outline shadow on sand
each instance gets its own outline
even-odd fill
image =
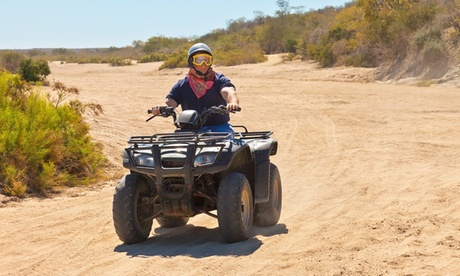
[[[246,241],[235,243],[226,243],[222,238],[218,228],[211,229],[192,225],[188,225],[174,229],[160,228],[154,229],[154,235],[142,243],[129,245],[121,244],[114,248],[114,252],[124,253],[128,256],[135,257],[147,257],[160,256],[164,257],[185,256],[189,256],[195,258],[202,258],[212,256],[244,256],[252,254],[260,248],[263,243],[256,236],[261,235],[267,237],[289,233],[285,224],[278,224],[270,227],[254,227],[252,236]]]

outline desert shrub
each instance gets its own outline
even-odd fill
[[[301,57],[296,55],[297,54],[292,53],[288,53],[283,55],[282,56],[282,60],[285,61],[292,61],[299,58]]]
[[[337,23],[336,25],[332,27],[329,31],[323,34],[319,42],[315,44],[310,43],[307,47],[307,55],[314,60],[318,62],[321,67],[329,67],[335,65],[343,65],[348,61],[347,57],[352,51],[353,39],[355,35],[355,32],[342,24]]]
[[[309,44],[307,47],[307,55],[316,61],[319,62],[319,66],[324,67],[328,67],[333,66],[335,62],[335,58],[333,54],[333,52],[331,48],[331,44],[325,44],[323,45],[319,44],[317,45],[313,44]]]
[[[81,57],[74,60],[75,59],[71,59],[68,61],[72,62],[73,61],[79,64],[90,64],[88,63],[97,64],[102,64],[109,63],[109,58],[105,57],[93,56],[84,56],[86,57]]]
[[[168,57],[160,67],[159,70],[169,68],[169,69],[181,67],[186,67],[188,66],[187,57],[187,52],[185,51],[179,51],[181,52],[177,52],[170,55]]]
[[[427,26],[427,27],[419,29],[419,30],[415,32],[414,37],[415,44],[419,47],[423,47],[427,42],[432,41],[437,41],[441,40],[442,34],[441,30],[437,28],[435,28],[431,26]]]
[[[434,81],[429,79],[424,79],[426,80],[420,80],[416,85],[420,87],[429,87],[434,84],[436,83]]]
[[[11,51],[5,51],[0,54],[0,71],[4,69],[12,73],[17,73],[19,70],[19,66],[24,59],[25,61],[26,57],[25,56],[17,52]]]
[[[65,84],[59,81],[55,81],[51,86],[52,90],[52,92],[53,90],[55,95],[48,94],[48,99],[53,103],[56,108],[63,102],[68,98],[73,95],[79,95],[79,91],[78,88],[74,87],[69,87],[65,86]]]
[[[284,45],[285,50],[289,53],[296,53],[296,52],[298,48],[299,41],[298,40],[293,38],[288,38],[290,39],[286,39],[285,46]]]
[[[68,49],[64,48],[55,48],[57,49],[53,49],[52,52],[53,55],[67,55],[74,54],[74,52]]]
[[[226,66],[231,66],[241,64],[245,64],[256,63],[266,61],[266,58],[261,50],[259,51],[256,49],[252,49],[250,47],[242,49],[243,48],[229,50],[225,52],[219,53],[216,57],[216,64]]]
[[[425,61],[430,62],[435,62],[439,60],[443,60],[447,58],[448,52],[442,39],[442,34],[441,30],[432,26],[428,26],[420,29],[414,35],[414,40],[415,44],[420,52],[421,52],[423,57]]]
[[[237,43],[233,44],[220,42],[213,45],[214,65],[231,66],[241,64],[245,64],[263,62],[267,59],[262,50],[259,46],[253,43],[249,43],[243,47],[239,47]],[[159,69],[184,67],[188,66],[187,58],[187,54],[189,45],[185,45],[181,50],[168,55],[166,59],[162,65]]]
[[[24,85],[17,75],[4,72],[0,74],[0,188],[7,194],[22,197],[28,192],[36,192],[44,194],[56,187],[64,185],[71,186],[85,184],[90,180],[100,176],[101,169],[105,163],[105,158],[102,154],[101,146],[93,142],[89,134],[89,126],[84,122],[82,114],[69,104],[55,105],[47,97],[38,91],[32,91],[30,86]]]
[[[356,53],[358,54],[350,55],[346,56],[345,60],[345,64],[346,66],[359,67],[366,67],[370,68],[376,66],[376,60],[373,56],[368,53]]]
[[[425,61],[432,63],[436,63],[437,61],[444,60],[447,58],[448,53],[442,40],[432,40],[424,44],[423,51],[423,56]]]
[[[189,40],[186,38],[176,38],[160,36],[155,36],[148,39],[143,45],[142,50],[145,54],[159,53],[166,54],[170,54],[177,51],[182,48],[184,44],[188,44]]]
[[[19,69],[19,73],[24,80],[28,82],[34,82],[45,81],[47,76],[51,73],[48,63],[44,60],[35,60],[31,58],[23,60],[20,64]]]
[[[147,55],[146,55],[140,58],[138,61],[140,63],[156,62],[163,61],[167,59],[167,54],[155,53]]]
[[[30,57],[36,57],[45,55],[45,51],[38,49],[32,49],[27,51],[27,55]]]
[[[118,57],[112,57],[110,58],[109,59],[109,65],[114,67],[117,66],[128,66],[132,65],[132,61],[129,59],[125,59]]]

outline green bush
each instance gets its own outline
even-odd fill
[[[105,158],[102,154],[101,146],[93,142],[89,134],[89,126],[84,122],[82,114],[69,104],[56,105],[51,102],[46,95],[32,90],[20,80],[18,76],[3,71],[0,75],[0,188],[5,194],[21,197],[25,196],[26,192],[35,192],[43,194],[52,189],[63,185],[70,186],[85,184],[100,175],[101,169],[105,163]]]
[[[124,59],[117,57],[112,57],[110,58],[109,59],[109,65],[114,67],[117,66],[128,66],[132,65],[132,61],[129,59]]]
[[[437,63],[435,62],[441,61],[447,59],[448,55],[445,46],[444,42],[441,40],[431,40],[433,41],[429,41],[424,45],[423,50],[423,54],[424,60],[430,63],[435,64]]]
[[[429,27],[422,28],[415,32],[414,37],[415,44],[420,48],[423,48],[425,44],[431,41],[441,41],[442,39],[442,33],[440,29],[432,27],[433,26],[427,26]]]
[[[184,44],[188,44],[189,40],[186,38],[175,38],[160,36],[155,36],[148,39],[143,45],[142,50],[145,54],[152,54],[157,53],[166,54],[170,54],[177,51],[178,49],[182,48]]]
[[[51,73],[48,63],[44,60],[36,60],[29,58],[30,59],[23,60],[20,64],[19,69],[19,73],[24,80],[28,82],[34,82],[45,81],[47,76]]]
[[[448,52],[446,48],[445,44],[442,39],[442,33],[440,29],[432,26],[428,26],[415,32],[414,36],[414,40],[415,44],[420,52],[422,53],[423,59],[425,62],[434,63],[441,60],[445,60],[448,56]]]
[[[232,66],[242,64],[246,64],[257,63],[261,62],[266,61],[267,58],[263,54],[262,50],[258,49],[252,49],[250,47],[246,48],[234,49],[224,52],[220,53],[216,56],[216,64],[226,66]]]
[[[138,62],[141,63],[156,62],[163,61],[167,59],[167,55],[166,54],[154,53],[152,54],[146,55],[140,58]]]
[[[333,52],[331,48],[331,44],[321,45],[309,44],[307,48],[307,53],[309,57],[318,62],[321,67],[329,67],[333,66],[335,62],[335,58],[333,54]]]
[[[168,57],[160,67],[159,70],[169,68],[169,69],[181,67],[186,67],[188,66],[187,57],[187,52],[185,51],[179,51],[181,52],[177,52],[170,55]]]

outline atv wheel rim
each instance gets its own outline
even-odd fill
[[[250,217],[251,209],[252,207],[250,203],[251,201],[251,197],[247,189],[243,189],[241,197],[241,215],[242,221],[245,226],[245,227],[249,227],[250,223]]]

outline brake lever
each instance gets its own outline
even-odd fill
[[[152,116],[147,119],[146,120],[147,123],[149,121],[158,115],[154,115]]]

